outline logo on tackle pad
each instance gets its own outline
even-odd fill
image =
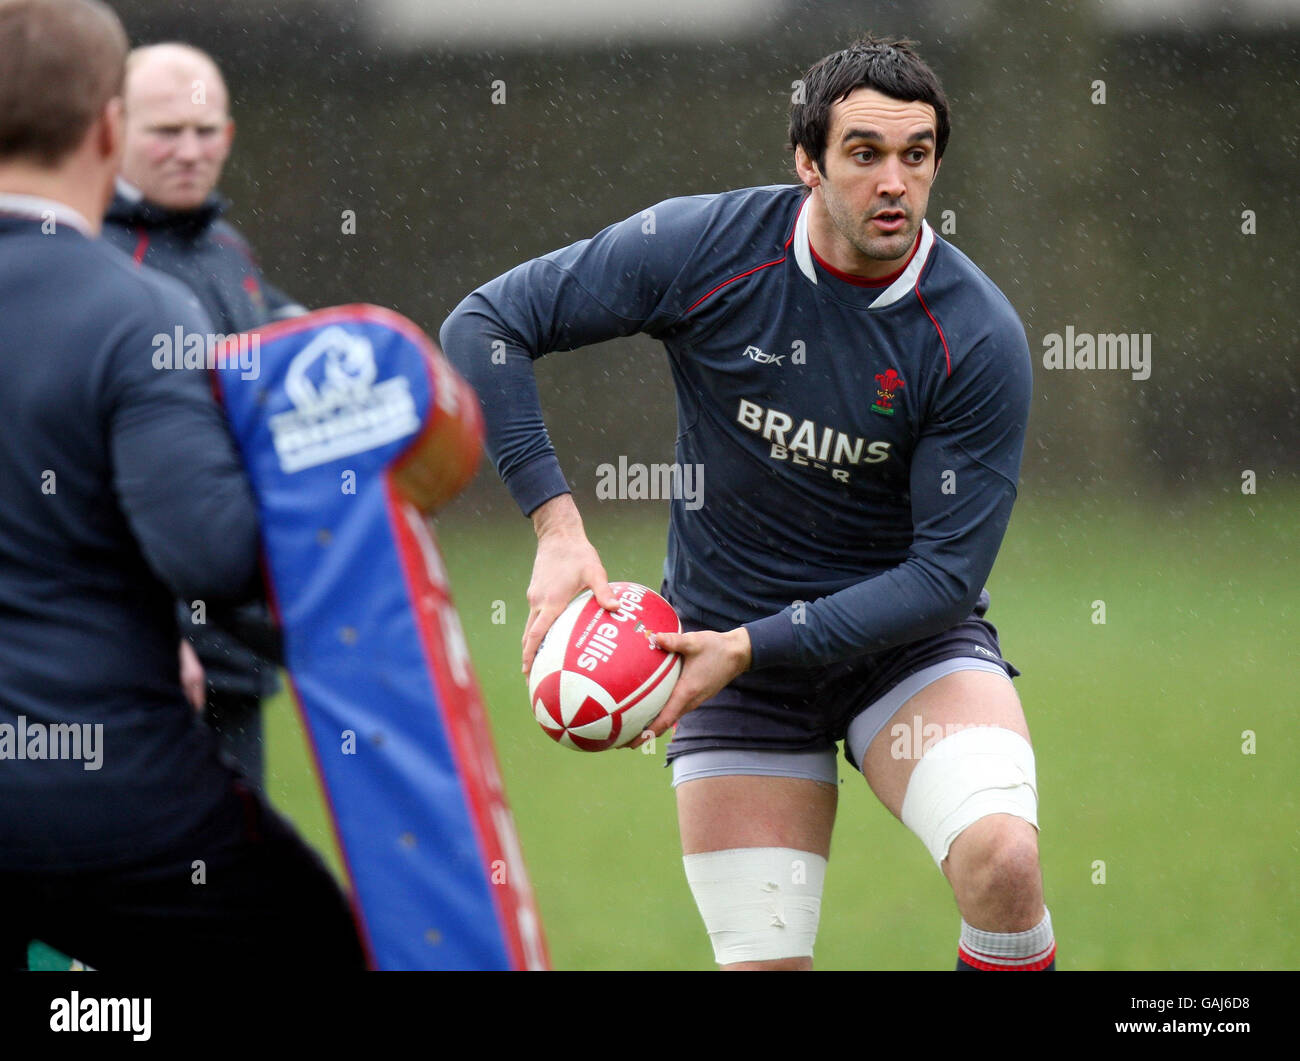
[[[415,433],[421,425],[407,379],[400,375],[376,383],[377,367],[370,339],[335,326],[326,328],[292,359],[285,378],[285,391],[295,408],[269,417],[268,425],[282,470],[288,474],[378,447]]]

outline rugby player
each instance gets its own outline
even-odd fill
[[[950,883],[961,914],[958,969],[1033,970],[1054,968],[1055,944],[1038,866],[1036,770],[1026,722],[992,624],[985,587],[1014,502],[1030,398],[1030,359],[1023,327],[1009,302],[983,273],[925,222],[926,205],[949,138],[949,110],[940,82],[908,42],[867,37],[813,65],[790,115],[790,142],[800,183],[670,199],[574,245],[521,265],[468,295],[443,326],[441,345],[480,393],[496,468],[539,536],[521,659],[526,672],[543,634],[572,597],[588,586],[607,607],[617,607],[545,432],[531,362],[544,354],[642,331],[663,341],[669,355],[679,410],[678,464],[706,466],[708,488],[698,510],[673,501],[663,588],[689,632],[658,639],[685,658],[681,679],[650,733],[676,728],[670,747],[686,874],[722,968],[810,969],[837,796],[836,741],[885,806],[919,837]],[[896,718],[918,737],[899,740]]]

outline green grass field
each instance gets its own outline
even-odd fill
[[[1300,497],[1216,497],[1126,508],[1022,499],[989,586],[1005,653],[1025,674],[1017,682],[1034,738],[1038,764],[1042,859],[1062,969],[1300,969],[1300,810],[1297,806],[1297,710],[1295,533]],[[661,744],[653,757],[629,750],[585,756],[553,745],[531,719],[518,656],[534,540],[523,518],[482,527],[453,512],[439,529],[456,599],[494,725],[496,746],[557,969],[711,969],[713,957],[681,870],[673,798]],[[862,779],[841,760],[842,792],[816,954],[821,969],[946,969],[955,961],[958,915],[946,883],[916,839],[877,803]],[[658,585],[664,552],[666,507],[612,502],[586,511],[588,531],[612,576]],[[292,706],[281,699],[267,715],[272,798],[321,846],[331,843]],[[1095,601],[1104,601],[1106,623],[1094,623]],[[1254,754],[1243,754],[1244,731],[1254,734]]]

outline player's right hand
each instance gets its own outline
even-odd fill
[[[752,648],[748,632],[743,626],[728,632],[698,631],[685,633],[657,632],[651,636],[652,642],[666,651],[683,656],[682,669],[671,695],[658,715],[647,724],[638,738],[624,747],[638,748],[652,737],[660,737],[677,723],[684,714],[694,709],[718,693],[740,674],[748,670],[752,662]]]
[[[574,597],[590,587],[600,605],[610,610],[619,609],[619,599],[610,589],[606,572],[595,549],[588,540],[580,517],[570,494],[564,494],[550,500],[531,514],[538,537],[538,547],[527,597],[530,610],[522,641],[522,672],[528,674],[540,642],[555,620]]]

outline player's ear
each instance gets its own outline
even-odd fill
[[[797,173],[803,183],[811,189],[821,184],[821,175],[814,163],[800,144],[795,147],[795,164]]]
[[[91,134],[95,139],[96,152],[100,158],[113,161],[115,170],[120,160],[124,143],[124,135],[125,123],[123,99],[119,96],[108,100],[92,130]]]

